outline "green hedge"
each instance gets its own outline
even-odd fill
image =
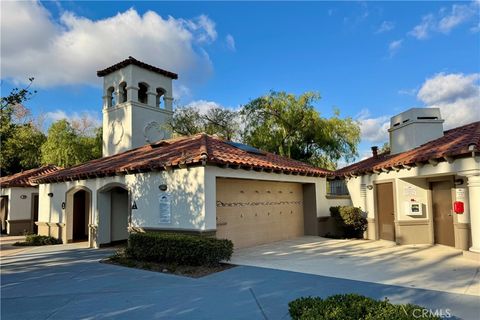
[[[36,246],[49,245],[62,244],[62,240],[49,236],[44,236],[32,234],[30,234],[26,236],[25,242],[17,242],[13,244],[16,246]]]
[[[367,227],[367,219],[365,218],[365,214],[360,208],[351,206],[337,206],[333,207],[330,207],[330,212],[331,216],[335,219],[344,233],[343,237],[352,238],[363,238],[363,234]]]
[[[233,250],[233,243],[229,240],[204,237],[191,235],[168,233],[160,233],[149,232],[145,233],[134,233],[130,234],[126,251],[127,256],[138,260],[171,263],[175,263],[181,265],[217,265],[222,261],[226,261],[230,260]]]
[[[289,305],[289,313],[293,320],[335,320],[339,319],[346,320],[399,320],[422,319],[441,319],[441,317],[433,315],[430,311],[420,306],[409,304],[403,304],[396,305],[389,302],[388,299],[382,300],[375,300],[371,298],[356,294],[340,294],[331,296],[325,299],[317,297],[303,297],[290,302]]]

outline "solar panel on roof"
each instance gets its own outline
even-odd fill
[[[261,155],[265,155],[265,151],[264,153],[263,151],[248,145],[236,142],[228,141],[226,143],[232,146],[247,152],[249,153]]]

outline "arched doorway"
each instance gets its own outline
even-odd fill
[[[87,202],[87,196],[86,191],[80,190],[73,194],[73,210],[72,241],[84,241],[88,240],[88,218],[87,205],[86,200]]]
[[[66,227],[63,232],[62,239],[65,239],[63,243],[85,241],[89,240],[89,226],[91,217],[91,191],[87,188],[83,186],[77,186],[66,192]]]
[[[97,236],[98,245],[115,243],[127,240],[129,234],[128,230],[130,218],[130,197],[128,189],[125,185],[118,183],[111,183],[99,189],[97,194],[98,220],[98,238]]]

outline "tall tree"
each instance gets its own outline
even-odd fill
[[[67,120],[59,120],[51,125],[49,129],[47,138],[41,149],[42,151],[42,162],[46,164],[54,164],[63,167],[68,167],[101,157],[101,146],[102,140],[98,137],[101,137],[101,132],[98,128],[95,136],[87,136],[77,132]]]
[[[284,92],[270,92],[270,94],[253,100],[243,107],[242,112],[245,125],[242,136],[244,142],[261,149],[326,168],[334,169],[338,160],[342,157],[350,161],[357,153],[357,144],[359,143],[360,131],[358,124],[350,118],[340,118],[338,109],[336,110],[334,116],[330,118],[322,118],[312,104],[320,99],[319,93],[307,92],[298,96]]]
[[[201,113],[199,109],[194,107],[181,107],[176,109],[172,118],[168,126],[175,133],[181,135],[191,135],[202,132],[210,134],[215,134],[226,140],[234,140],[238,135],[239,129],[238,112],[232,110],[216,107],[209,109],[204,113]]]
[[[45,139],[44,135],[34,124],[29,109],[24,106],[24,103],[30,99],[36,91],[32,91],[30,88],[34,79],[30,77],[28,86],[21,88],[14,88],[6,97],[1,97],[0,110],[0,141],[1,145],[0,152],[0,175],[9,175],[24,170],[33,168],[40,165],[40,148]]]

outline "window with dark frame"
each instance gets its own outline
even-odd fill
[[[327,180],[327,195],[332,196],[348,196],[349,194],[347,186],[345,182],[345,180],[341,180],[340,179],[336,180]]]

